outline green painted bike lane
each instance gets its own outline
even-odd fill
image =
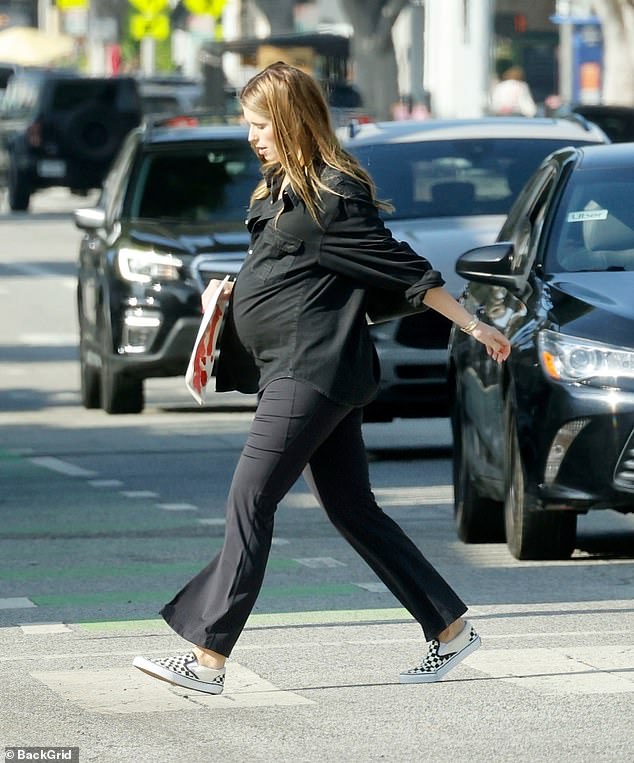
[[[157,621],[158,610],[194,574],[206,565],[221,545],[224,528],[220,516],[212,526],[201,525],[202,511],[166,511],[157,507],[161,497],[126,498],[124,488],[95,488],[87,478],[66,476],[31,462],[29,457],[2,453],[0,457],[0,483],[7,487],[0,498],[0,603],[0,623],[7,625],[28,622],[100,623]],[[282,553],[288,546],[274,547],[254,617],[269,616],[292,617],[295,611],[330,612],[334,607],[347,611],[363,591],[343,578],[340,570],[318,574]],[[26,600],[31,604],[12,610],[10,602]],[[317,556],[323,549],[316,548],[313,555]]]

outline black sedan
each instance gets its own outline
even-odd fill
[[[459,537],[466,542],[506,540],[511,553],[518,559],[556,559],[570,556],[576,545],[576,515],[595,509],[612,509],[625,513],[634,512],[634,203],[634,143],[563,149],[549,156],[522,191],[495,244],[471,250],[460,257],[455,270],[470,282],[461,298],[466,308],[505,333],[514,345],[509,360],[501,367],[489,359],[481,345],[462,332],[454,331],[450,343],[450,376],[454,392],[453,406],[455,518]]]

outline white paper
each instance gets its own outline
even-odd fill
[[[570,212],[567,217],[567,222],[579,222],[599,220],[606,220],[608,216],[608,210],[599,208],[600,209],[592,209]]]

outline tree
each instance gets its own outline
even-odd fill
[[[295,3],[294,0],[254,0],[255,5],[266,17],[270,25],[272,35],[291,33],[294,31],[294,15],[293,11]]]
[[[389,119],[391,106],[398,98],[398,89],[397,66],[392,37],[392,28],[401,10],[408,5],[409,0],[340,0],[341,7],[353,28],[354,32],[351,42],[356,84],[360,89],[366,109],[379,119]],[[271,26],[271,34],[289,33],[293,31],[293,14],[294,0],[253,0],[254,4],[267,18]]]
[[[341,0],[341,6],[354,30],[352,41],[352,56],[355,68],[355,80],[361,92],[366,109],[374,111],[374,116],[380,119],[390,119],[390,106],[398,100],[398,72],[392,37],[392,28],[401,10],[408,4],[408,0]]]
[[[629,105],[634,104],[634,0],[593,0],[594,10],[601,21],[604,41],[604,72],[603,99],[606,104],[618,104]]]

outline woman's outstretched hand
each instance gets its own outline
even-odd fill
[[[216,279],[212,279],[208,284],[201,296],[202,307],[202,311],[205,311],[210,301],[212,296],[223,281]],[[218,301],[221,304],[225,303],[229,300],[233,287],[233,281],[229,281],[224,284],[222,292]]]
[[[488,355],[497,362],[501,363],[509,357],[511,350],[511,345],[509,341],[500,331],[493,327],[480,321],[470,333],[475,339],[485,345]]]

